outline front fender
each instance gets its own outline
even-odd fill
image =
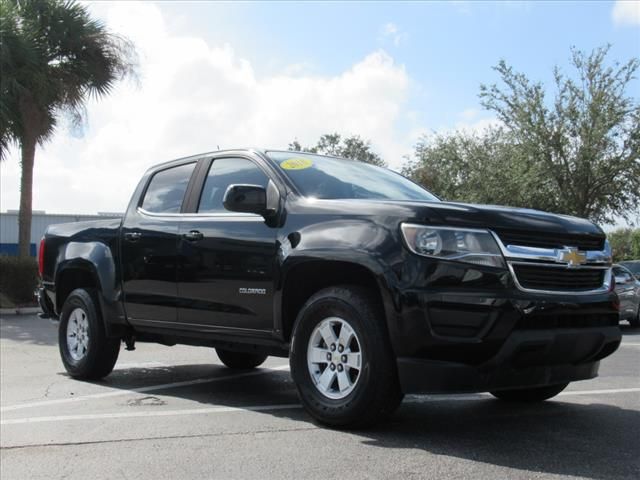
[[[322,222],[313,223],[281,237],[278,255],[280,276],[276,290],[275,307],[275,318],[280,319],[283,312],[284,287],[291,272],[295,269],[308,264],[322,265],[335,262],[346,267],[357,266],[367,273],[375,281],[384,308],[385,316],[393,347],[399,308],[398,278],[392,267],[401,258],[402,248],[398,235],[398,230],[392,227],[377,223],[369,217],[351,219],[337,218]],[[343,282],[338,268],[335,279],[336,283]],[[310,275],[315,271],[310,268]]]

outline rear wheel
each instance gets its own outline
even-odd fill
[[[112,371],[118,357],[120,346],[120,339],[107,337],[102,319],[97,304],[95,290],[75,289],[67,298],[61,311],[58,336],[60,353],[64,367],[72,377],[82,379],[99,379],[104,377]]]
[[[553,385],[542,387],[495,391],[489,392],[498,399],[505,401],[517,403],[531,403],[540,402],[554,397],[564,390],[568,386],[568,383]]]
[[[394,412],[403,398],[398,381],[396,367],[379,302],[369,291],[357,286],[340,286],[321,290],[309,299],[299,313],[293,337],[290,358],[291,372],[304,407],[315,419],[330,426],[351,427],[364,427],[382,420]]]
[[[231,351],[218,348],[217,347],[216,352],[223,364],[229,368],[236,369],[251,369],[259,366],[267,359],[267,355],[255,354]]]

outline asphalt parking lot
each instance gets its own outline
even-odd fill
[[[58,356],[55,325],[34,316],[6,316],[0,319],[1,388],[0,475],[3,480],[33,478],[155,478],[260,478],[350,478],[551,478],[574,477],[597,479],[640,478],[640,334],[625,327],[622,347],[603,363],[599,379],[575,383],[553,401],[535,405],[514,406],[500,402],[487,395],[443,396],[414,396],[407,398],[392,420],[371,430],[346,432],[330,430],[314,424],[299,405],[285,359],[272,358],[256,371],[234,373],[221,365],[213,350],[204,348],[139,344],[134,352],[122,351],[114,372],[103,381],[90,383],[71,380],[65,373]]]

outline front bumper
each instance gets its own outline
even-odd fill
[[[478,392],[549,385],[593,378],[597,376],[599,365],[599,360],[613,353],[619,346],[621,339],[621,333],[618,327],[607,327],[595,329],[570,329],[517,331],[512,333],[504,343],[495,356],[480,364],[474,365],[456,362],[410,357],[398,357],[397,362],[400,383],[404,393],[429,393]]]
[[[478,392],[523,387],[532,387],[588,379],[597,376],[600,360],[614,352],[620,343],[621,335],[618,325],[618,299],[614,291],[585,295],[533,293],[517,289],[508,271],[468,266],[449,262],[415,261],[403,264],[392,309],[386,310],[392,347],[396,356],[400,380],[404,393]]]

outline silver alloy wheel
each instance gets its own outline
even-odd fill
[[[353,328],[343,319],[336,317],[330,317],[321,321],[314,329],[310,337],[307,352],[307,361],[308,369],[315,386],[321,394],[330,399],[343,399],[353,391],[360,377],[363,354],[360,342]]]
[[[81,361],[87,354],[89,342],[89,324],[86,312],[81,308],[75,308],[69,316],[67,324],[67,330],[66,334],[68,351],[74,361]]]

